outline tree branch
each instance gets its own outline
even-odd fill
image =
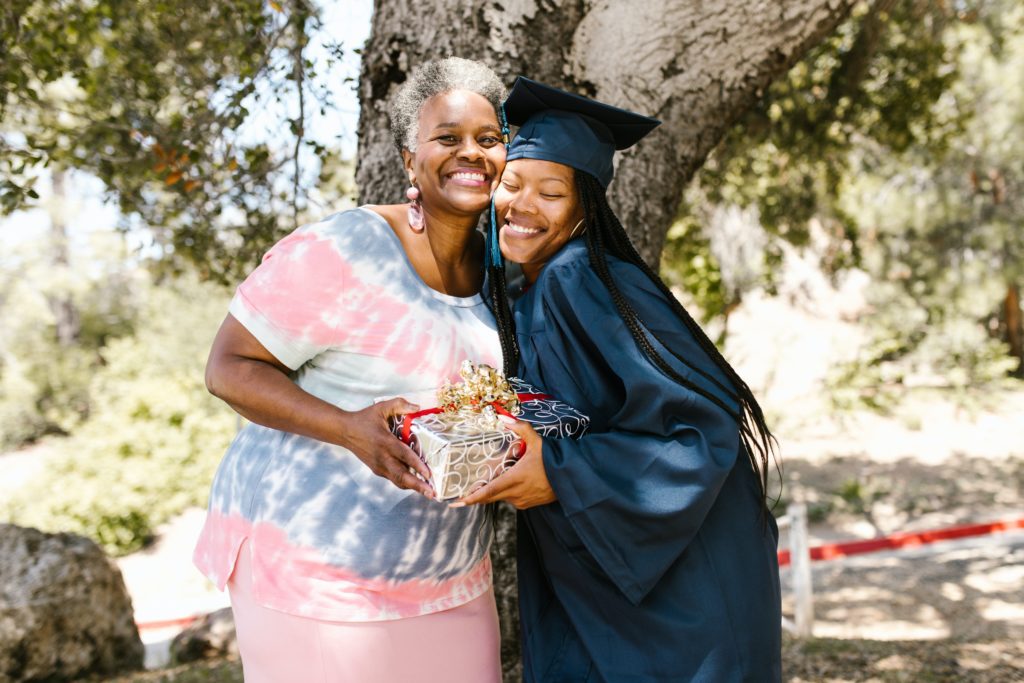
[[[303,59],[303,53],[308,40],[305,31],[305,27],[308,17],[307,8],[302,0],[298,0],[296,4],[296,16],[295,25],[296,41],[293,50],[293,78],[297,90],[299,111],[295,124],[295,141],[293,155],[294,165],[293,190],[291,199],[293,226],[297,228],[299,223],[299,193],[301,172],[300,161],[301,148],[304,138],[305,110],[305,88],[304,84],[305,70]]]

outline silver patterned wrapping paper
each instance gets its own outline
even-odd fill
[[[439,500],[451,500],[462,496],[493,479],[515,462],[518,449],[517,436],[503,426],[493,410],[488,407],[481,410],[463,410],[457,413],[437,413],[419,416],[411,420],[410,445],[431,470],[431,483]],[[556,438],[575,438],[585,433],[589,423],[588,418],[570,406],[553,398],[532,398],[521,401],[519,419],[530,423],[540,435]],[[520,395],[543,394],[539,390],[515,378],[508,380],[515,392]],[[395,432],[401,434],[400,423]]]

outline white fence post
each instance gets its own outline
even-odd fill
[[[813,636],[813,594],[810,550],[807,529],[807,509],[805,503],[794,503],[787,509],[787,515],[790,519],[789,547],[794,597],[794,632],[797,637],[805,638]]]

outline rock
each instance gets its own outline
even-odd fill
[[[171,661],[177,664],[195,661],[204,658],[228,656],[237,658],[238,654],[235,626],[231,608],[224,608],[206,615],[176,636],[170,644]]]
[[[132,605],[119,570],[93,541],[71,534],[51,534],[9,524],[0,524],[0,682],[36,680],[59,681],[78,680],[91,674],[109,674],[143,668],[144,648],[134,622]]]

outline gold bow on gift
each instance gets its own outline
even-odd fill
[[[463,360],[459,372],[462,382],[454,385],[447,381],[438,390],[438,402],[446,414],[454,414],[465,410],[480,411],[490,406],[512,415],[518,415],[520,411],[520,401],[502,372],[486,364],[476,364],[469,360]]]

